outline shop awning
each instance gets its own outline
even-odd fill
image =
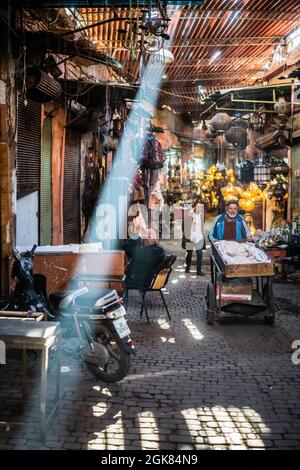
[[[63,90],[69,98],[71,97],[78,102],[88,108],[99,109],[105,106],[106,94],[105,92],[107,87],[109,87],[109,101],[111,106],[117,106],[126,98],[134,98],[134,97],[139,87],[125,83],[111,82],[101,83],[93,81],[82,80],[58,79],[58,80],[61,85]]]

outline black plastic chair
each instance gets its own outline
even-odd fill
[[[169,277],[172,271],[172,266],[176,260],[177,257],[174,255],[168,255],[156,266],[151,274],[147,280],[145,284],[145,288],[138,290],[142,298],[142,304],[140,314],[142,317],[144,310],[148,323],[150,323],[150,321],[146,305],[145,299],[147,292],[159,291],[165,308],[169,319],[171,320],[171,318],[162,290],[168,283]]]

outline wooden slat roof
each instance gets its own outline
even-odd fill
[[[298,0],[205,0],[204,6],[174,6],[169,10],[170,22],[168,32],[172,38],[166,44],[173,54],[175,59],[163,72],[168,76],[159,84],[163,91],[159,97],[159,103],[169,105],[176,111],[182,113],[191,113],[195,119],[202,109],[199,97],[198,85],[202,86],[208,93],[217,89],[254,83],[255,72],[262,71],[263,67],[271,58],[275,46],[296,28],[300,26],[300,9]],[[129,30],[129,24],[124,20],[93,27],[87,30],[90,38],[97,42],[99,50],[108,52],[123,64],[125,72],[132,81],[137,77],[139,69],[139,52],[134,59],[132,53],[123,47],[124,37],[118,30],[125,29]],[[79,11],[88,25],[113,17],[115,12],[110,8],[86,8]],[[123,18],[130,18],[131,26],[140,14],[139,9],[118,8],[116,13]],[[153,64],[154,73],[162,73],[162,69]],[[220,55],[216,60],[212,60],[213,55],[220,50]],[[129,40],[129,32],[125,38]]]

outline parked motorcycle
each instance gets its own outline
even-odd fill
[[[16,248],[13,249],[14,261],[13,263],[11,276],[13,280],[14,286],[11,291],[10,296],[6,299],[1,299],[0,306],[1,310],[20,311],[26,311],[29,313],[44,312],[49,320],[54,319],[54,317],[47,306],[47,302],[43,294],[42,290],[37,291],[35,287],[35,277],[33,273],[33,258],[37,245],[34,245],[31,251],[26,251],[22,256]]]
[[[2,304],[2,309],[27,311],[29,315],[38,311],[44,312],[49,320],[60,321],[62,326],[63,346],[65,351],[79,356],[97,378],[109,382],[116,382],[125,377],[128,372],[130,364],[130,355],[134,349],[130,335],[130,331],[125,318],[126,312],[121,299],[115,290],[105,289],[91,291],[86,287],[69,291],[52,293],[47,298],[46,277],[40,274],[33,274],[33,256],[37,247],[35,244],[31,250],[22,254],[14,247],[13,254],[15,258],[12,269],[12,276],[15,281],[15,285],[5,305]]]

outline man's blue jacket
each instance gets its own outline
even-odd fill
[[[216,218],[212,227],[209,234],[210,238],[217,240],[223,240],[224,236],[225,218],[225,214],[221,214]],[[252,237],[251,236],[249,229],[245,221],[242,216],[238,214],[236,217],[236,240],[239,241],[245,239]]]

